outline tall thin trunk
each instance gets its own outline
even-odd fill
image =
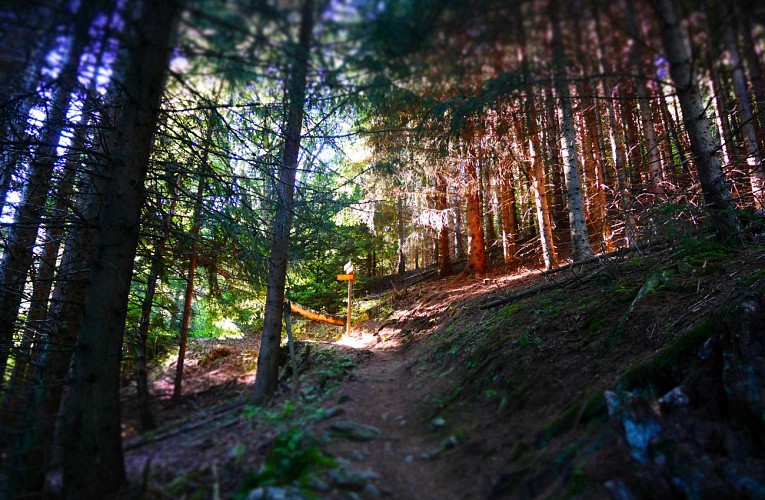
[[[3,385],[10,347],[13,343],[14,332],[28,272],[34,258],[33,248],[36,240],[42,214],[46,204],[50,182],[57,157],[57,149],[61,134],[67,123],[67,113],[72,92],[76,89],[80,59],[89,40],[88,31],[99,6],[98,2],[85,2],[78,13],[76,26],[72,34],[68,55],[57,81],[57,87],[52,97],[46,122],[41,133],[41,143],[33,158],[19,208],[7,239],[8,243],[0,264],[0,347],[0,389]]]
[[[465,259],[465,249],[463,243],[462,216],[461,203],[459,194],[454,194],[453,197],[454,230],[454,238],[455,256],[457,260]]]
[[[693,72],[693,62],[687,39],[682,31],[676,12],[674,0],[652,0],[652,5],[655,10],[660,24],[659,29],[670,68],[670,74],[675,84],[701,185],[704,199],[712,218],[712,223],[719,238],[723,240],[740,240],[741,227],[738,218],[731,210],[732,206],[729,188],[724,176],[718,156],[719,144],[711,134],[705,107],[702,101],[697,80]]]
[[[519,56],[527,93],[524,106],[525,126],[525,133],[520,119],[516,117],[514,121],[517,136],[520,142],[524,160],[532,162],[529,171],[532,182],[532,187],[537,225],[545,268],[549,270],[557,265],[557,256],[553,236],[550,209],[546,189],[544,166],[544,161],[537,119],[538,115],[532,96],[534,90],[528,58],[528,48],[523,21],[521,17],[516,25],[519,38]],[[522,138],[527,138],[529,145],[526,149],[526,141]]]
[[[314,22],[314,0],[304,0],[302,8],[299,37],[292,56],[292,67],[288,83],[288,113],[285,125],[285,139],[277,189],[277,204],[271,242],[264,324],[261,341],[253,398],[256,403],[262,403],[271,398],[277,387],[283,310],[289,241],[293,212],[295,179],[300,148],[301,134],[306,93],[308,65]]]
[[[405,240],[406,235],[405,232],[404,203],[404,199],[403,194],[398,194],[397,199],[396,213],[397,221],[397,273],[401,275],[405,273],[406,269],[406,258],[404,250]]]
[[[625,242],[628,246],[633,243],[634,232],[629,195],[625,173],[624,148],[615,111],[615,101],[611,101],[606,104],[609,127],[609,136],[611,147],[611,153],[617,178],[619,197],[625,223],[624,233],[625,237]],[[601,33],[601,25],[597,11],[595,17],[596,28],[594,34],[596,38],[597,56],[599,64],[599,72],[603,74],[607,71],[604,62],[605,56]],[[607,78],[602,78],[599,83],[601,94],[613,100],[615,91]]]
[[[748,92],[746,78],[742,59],[739,52],[738,45],[730,16],[725,16],[729,18],[724,23],[724,37],[732,66],[732,76],[734,89],[737,99],[744,145],[747,157],[747,162],[749,169],[749,175],[755,210],[762,210],[765,205],[765,168],[757,137],[756,122]]]
[[[484,215],[484,226],[485,246],[492,247],[495,243],[497,239],[497,235],[495,225],[493,206],[493,196],[492,181],[490,173],[490,169],[487,161],[483,159],[479,161],[479,167],[481,179],[481,191],[482,211]]]
[[[536,211],[536,217],[545,268],[549,270],[557,265],[557,254],[553,239],[551,216],[546,190],[544,166],[544,162],[541,152],[541,142],[536,127],[536,123],[532,116],[527,119],[528,126],[529,148],[529,157],[532,163],[531,173]]]
[[[128,41],[126,68],[115,129],[107,139],[107,166],[96,258],[93,265],[74,362],[71,393],[63,424],[64,446],[67,458],[63,466],[64,495],[70,498],[104,498],[115,494],[125,483],[125,474],[122,447],[119,396],[119,377],[124,325],[127,313],[128,297],[139,233],[140,212],[144,199],[144,186],[169,57],[169,49],[176,17],[181,7],[181,0],[148,0],[143,2],[135,27],[135,34]]]
[[[174,402],[179,402],[182,395],[182,388],[184,365],[194,294],[194,281],[199,254],[199,237],[201,226],[201,215],[205,180],[204,182],[204,170],[198,180],[194,209],[192,228],[190,235],[192,242],[190,253],[184,298],[184,305],[181,324],[179,344],[172,398]],[[212,120],[208,125],[208,133],[203,162],[203,171],[211,138]]]
[[[155,428],[156,424],[154,416],[150,406],[150,399],[148,379],[148,366],[147,351],[148,337],[152,308],[158,280],[164,264],[164,258],[166,243],[170,235],[173,216],[181,185],[182,176],[179,172],[172,188],[171,199],[168,210],[163,219],[162,232],[154,242],[154,253],[151,259],[151,266],[147,279],[146,290],[143,299],[138,329],[136,352],[136,366],[137,404],[140,414],[142,430],[147,431]]]
[[[436,188],[436,208],[440,215],[440,226],[438,229],[437,256],[438,254],[438,273],[439,277],[444,277],[451,274],[451,265],[449,237],[448,208],[448,197],[446,177],[440,171],[437,175]]]
[[[558,17],[558,0],[552,0],[550,6],[554,68],[554,80],[561,113],[561,148],[569,212],[570,235],[572,244],[573,258],[576,261],[591,257],[594,253],[590,245],[586,222],[585,211],[579,170],[573,114],[569,86],[566,75],[564,50],[560,25]]]
[[[485,274],[486,270],[486,262],[480,198],[480,180],[477,162],[473,154],[466,165],[467,187],[465,196],[467,207],[467,227],[470,239],[468,255],[468,263],[461,275],[468,276],[481,276]]]
[[[646,155],[648,163],[649,180],[652,192],[659,197],[664,197],[663,174],[658,144],[656,139],[653,116],[651,109],[651,98],[646,80],[638,79],[635,83],[643,135],[646,142]],[[639,50],[639,33],[637,23],[635,19],[634,0],[625,0],[626,6],[625,10],[628,34],[634,38],[630,52],[631,64],[637,74],[644,74],[644,67]]]
[[[94,260],[103,185],[103,172],[94,172],[91,178],[92,183],[81,187],[76,210],[80,218],[67,235],[62,257],[57,273],[55,286],[40,337],[40,349],[32,379],[29,384],[29,394],[23,427],[14,457],[14,468],[18,473],[13,477],[15,489],[31,493],[40,492],[44,486],[46,469],[52,461],[49,450],[54,432],[56,418],[60,408],[64,387],[68,377],[75,344],[82,321],[82,311],[89,280],[89,274]]]
[[[733,6],[740,25],[740,29],[742,36],[742,43],[744,57],[749,74],[754,98],[754,107],[753,112],[755,116],[759,140],[759,147],[765,150],[765,79],[763,75],[763,63],[760,57],[757,53],[757,44],[753,36],[753,27],[751,17],[741,11],[741,5],[737,2],[733,2]]]
[[[505,265],[509,268],[516,266],[516,256],[515,258],[518,227],[516,215],[516,196],[511,165],[507,164],[500,174],[499,189],[500,194],[498,203],[501,220],[502,232],[503,254]]]

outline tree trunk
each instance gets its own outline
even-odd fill
[[[457,260],[465,259],[465,249],[463,245],[462,215],[460,198],[458,194],[454,194],[453,197],[454,228],[454,238],[455,256]]]
[[[664,197],[663,176],[661,161],[659,154],[659,149],[655,134],[654,122],[649,92],[646,80],[638,79],[635,83],[643,134],[646,144],[649,178],[652,193],[660,197]],[[645,73],[639,50],[639,33],[634,10],[634,0],[626,0],[625,14],[628,34],[633,38],[630,54],[631,64],[637,75]]]
[[[62,433],[67,458],[63,466],[64,495],[70,498],[97,499],[113,495],[124,485],[125,477],[121,438],[119,394],[120,357],[130,284],[139,233],[140,212],[144,198],[144,186],[169,57],[169,48],[174,28],[174,22],[181,6],[180,0],[146,0],[136,22],[135,34],[127,42],[127,63],[115,129],[107,139],[106,176],[96,257],[91,274],[73,369],[73,384]]]
[[[67,235],[64,249],[47,315],[40,338],[40,350],[31,382],[28,388],[29,394],[23,427],[14,458],[14,489],[32,494],[41,491],[45,482],[45,473],[52,459],[49,455],[49,447],[53,437],[56,418],[60,408],[64,386],[67,381],[76,339],[82,320],[82,310],[89,281],[88,276],[94,259],[103,184],[103,173],[99,172],[92,175],[93,184],[84,187],[77,202],[77,209],[80,219]]]
[[[753,113],[756,119],[756,125],[758,132],[760,150],[765,149],[765,80],[763,76],[763,69],[761,59],[757,53],[757,44],[753,37],[753,27],[751,17],[741,12],[741,5],[737,2],[733,2],[733,6],[740,25],[740,29],[742,36],[744,58],[749,72],[755,106]]]
[[[727,19],[724,23],[724,35],[728,54],[731,60],[733,85],[737,100],[744,146],[746,152],[749,175],[755,210],[762,210],[765,205],[765,174],[762,155],[759,149],[759,142],[757,137],[756,122],[748,92],[743,63],[738,49],[738,45],[732,25],[733,21],[728,12]]]
[[[609,126],[609,136],[613,161],[617,180],[620,202],[625,222],[624,231],[626,247],[632,245],[634,237],[634,231],[628,190],[625,173],[624,148],[616,115],[614,101],[606,104]],[[601,27],[598,12],[595,13],[596,27],[594,34],[596,38],[597,54],[599,65],[599,72],[605,75],[606,69],[604,61],[605,57],[601,33]],[[601,94],[613,99],[615,89],[612,89],[610,82],[607,78],[602,78],[599,83]]]
[[[671,77],[675,84],[701,185],[704,199],[712,216],[712,223],[719,238],[723,240],[740,240],[741,227],[738,218],[732,211],[732,204],[729,189],[718,158],[719,142],[712,137],[704,105],[702,101],[697,80],[693,72],[693,61],[688,45],[688,41],[683,33],[676,14],[674,0],[652,0],[652,5],[656,12],[660,24],[659,28],[669,64]]]
[[[402,194],[397,195],[397,209],[396,213],[397,217],[397,273],[401,275],[405,273],[406,269],[406,261],[404,249],[405,241],[404,206],[404,199]]]
[[[136,372],[137,400],[141,421],[142,431],[148,431],[153,429],[157,426],[150,405],[150,398],[148,380],[148,361],[147,352],[148,336],[152,309],[158,278],[164,266],[164,258],[166,243],[170,235],[172,221],[181,186],[182,174],[179,173],[172,187],[170,206],[164,217],[161,235],[154,241],[154,253],[151,259],[151,265],[146,286],[146,291],[143,299],[138,329],[138,342],[136,348]]]
[[[479,160],[479,167],[482,187],[480,191],[482,194],[481,198],[484,223],[485,228],[484,232],[485,238],[485,246],[491,248],[496,243],[497,236],[493,214],[493,193],[491,176],[489,167],[484,160]]]
[[[285,126],[285,140],[277,190],[277,204],[271,242],[264,324],[259,355],[253,399],[257,403],[262,403],[271,398],[277,388],[282,320],[284,303],[288,251],[293,212],[295,179],[299,154],[306,92],[308,64],[314,21],[314,0],[304,0],[302,10],[298,42],[294,47],[292,70],[288,78],[288,114]]]
[[[517,265],[515,256],[518,227],[516,216],[516,202],[515,190],[511,165],[507,164],[504,169],[500,172],[499,189],[500,197],[498,205],[501,219],[502,231],[503,254],[505,265],[509,268],[513,268]]]
[[[213,137],[214,127],[214,110],[209,110],[207,126],[204,140],[200,166],[197,177],[198,181],[195,201],[191,234],[192,246],[189,261],[183,313],[182,317],[178,353],[172,399],[176,403],[180,401],[182,390],[183,373],[193,301],[194,289],[194,281],[199,255],[199,238],[202,220],[201,221],[205,180],[207,173],[207,165]]]
[[[590,245],[586,222],[585,211],[578,162],[578,154],[576,150],[576,142],[573,113],[566,74],[564,52],[560,24],[558,17],[558,0],[552,0],[550,4],[550,17],[552,24],[552,36],[555,86],[560,105],[561,119],[561,148],[568,202],[570,234],[572,244],[573,258],[576,261],[591,257],[595,254]]]
[[[28,273],[34,257],[33,249],[37,236],[41,216],[46,205],[50,183],[57,157],[57,149],[61,134],[67,123],[67,112],[72,93],[76,87],[80,59],[89,40],[88,31],[98,8],[98,2],[85,2],[77,16],[77,23],[72,34],[68,56],[59,76],[57,86],[51,99],[50,110],[41,134],[41,142],[30,165],[28,177],[17,214],[7,238],[8,244],[3,254],[0,266],[0,347],[0,388],[2,388],[10,349],[12,345],[17,318]]]
[[[440,215],[440,226],[438,229],[437,255],[438,253],[438,276],[443,277],[448,276],[451,272],[451,264],[449,238],[448,207],[448,195],[446,179],[442,172],[437,174],[436,195],[436,208]]]
[[[467,228],[470,240],[467,265],[462,273],[463,277],[473,275],[477,277],[485,274],[486,268],[485,249],[481,213],[480,192],[480,180],[476,159],[471,157],[466,165],[467,185],[466,197],[467,209]]]

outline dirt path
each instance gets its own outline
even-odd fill
[[[418,381],[407,352],[389,342],[379,342],[377,337],[365,332],[344,340],[339,344],[370,350],[372,354],[336,392],[337,396],[332,402],[342,408],[342,414],[318,426],[320,431],[331,432],[332,423],[341,421],[373,426],[381,431],[378,438],[361,442],[338,438],[331,439],[325,450],[338,458],[351,470],[360,472],[373,479],[374,487],[361,497],[375,496],[375,487],[381,495],[394,498],[423,499],[449,498],[444,479],[449,460],[447,456],[436,459],[431,458],[440,445],[433,426],[423,417]]]

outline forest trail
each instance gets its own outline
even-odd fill
[[[337,422],[351,422],[380,429],[379,437],[366,441],[338,438],[330,439],[324,450],[339,459],[340,463],[370,479],[372,486],[365,492],[370,496],[382,495],[394,498],[428,499],[449,497],[444,490],[449,483],[445,468],[448,461],[443,458],[433,459],[441,445],[433,434],[437,424],[425,420],[421,410],[422,395],[419,390],[422,386],[413,367],[408,350],[403,346],[380,341],[379,337],[366,331],[353,331],[350,336],[341,340],[336,344],[357,349],[368,349],[372,356],[359,365],[337,390],[335,401],[342,410],[336,418],[319,423],[318,430],[332,435]]]

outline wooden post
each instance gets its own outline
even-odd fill
[[[350,261],[344,265],[344,270],[345,274],[341,274],[337,276],[337,279],[341,281],[348,281],[348,306],[346,326],[346,336],[350,336],[352,320],[353,283],[355,279],[355,266],[352,261]]]
[[[353,289],[353,280],[348,280],[348,302],[347,319],[346,332],[346,336],[350,336],[351,327],[352,319],[352,311]]]

